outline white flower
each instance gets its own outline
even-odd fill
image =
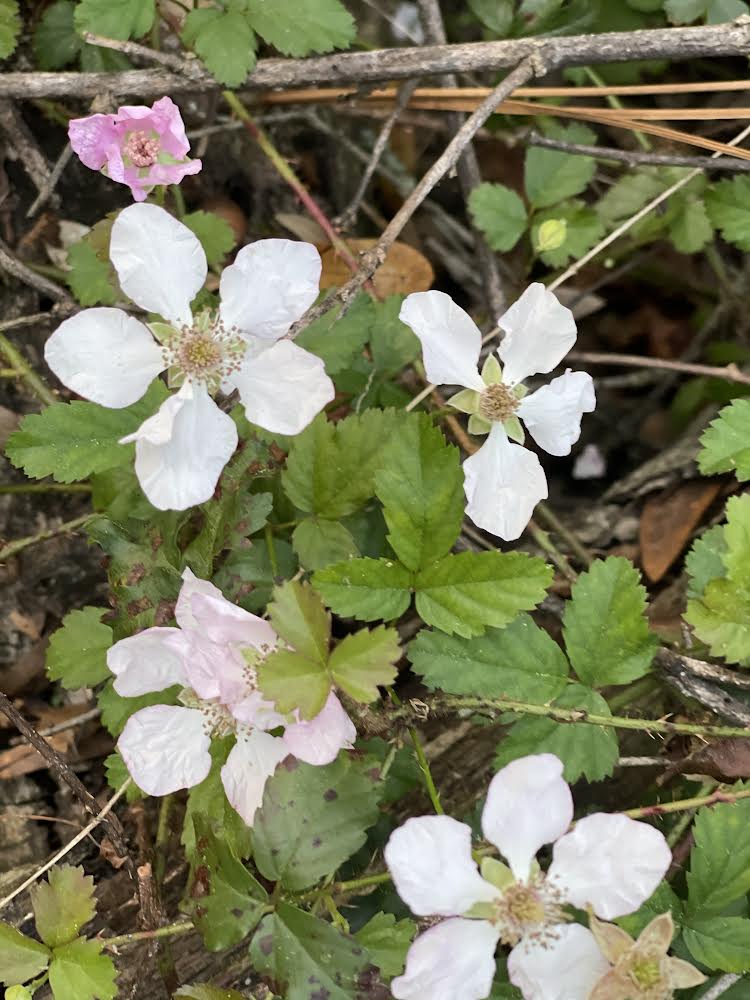
[[[384,856],[398,893],[416,915],[450,917],[419,936],[409,950],[404,974],[394,979],[390,988],[397,1000],[481,1000],[489,995],[495,970],[494,952],[499,941],[512,947],[508,963],[509,978],[527,1000],[584,1000],[595,983],[610,967],[589,930],[570,921],[564,904],[591,909],[607,920],[635,911],[654,891],[670,864],[672,854],[660,831],[622,815],[593,814],[579,821],[569,834],[574,804],[558,758],[548,753],[520,758],[498,772],[491,782],[482,817],[483,834],[507,860],[509,868],[491,857],[483,860],[481,874],[471,856],[471,828],[447,816],[413,817],[391,835]],[[542,874],[534,858],[542,845],[554,843],[552,865]]]
[[[227,392],[237,389],[249,420],[272,432],[295,434],[303,429],[335,394],[321,360],[287,340],[281,340],[317,297],[321,263],[317,250],[310,244],[278,239],[263,240],[244,247],[220,278],[221,305],[217,315],[206,310],[193,316],[190,303],[205,284],[207,261],[198,238],[185,226],[156,205],[141,203],[123,209],[112,226],[110,256],[123,290],[141,309],[159,314],[166,322],[147,325],[116,308],[90,308],[63,322],[46,343],[45,357],[51,369],[65,385],[87,399],[116,410],[138,401],[158,374],[168,368],[170,384],[180,390],[123,442],[136,441],[136,473],[146,496],[156,508],[182,510],[210,499],[221,472],[239,440],[234,422],[211,398],[220,388]]]
[[[466,512],[476,525],[508,541],[518,538],[526,526],[537,503],[548,496],[546,478],[536,455],[508,439],[525,440],[519,417],[538,445],[554,456],[567,455],[580,435],[581,416],[595,408],[594,384],[588,373],[568,371],[529,395],[521,382],[534,374],[552,372],[576,341],[576,327],[572,314],[541,283],[533,283],[497,322],[506,334],[497,352],[505,368],[490,354],[480,375],[477,370],[482,336],[471,318],[444,293],[433,291],[409,294],[401,307],[400,318],[421,340],[427,378],[433,383],[465,386],[449,403],[470,414],[469,432],[490,435],[484,445],[464,463]]]
[[[308,722],[282,715],[258,692],[255,663],[276,646],[277,636],[268,622],[228,602],[213,584],[195,577],[187,568],[175,611],[178,628],[154,627],[115,643],[107,653],[107,664],[116,678],[114,688],[123,697],[134,697],[180,684],[182,705],[157,705],[140,709],[129,718],[118,741],[119,750],[136,784],[149,795],[162,795],[196,785],[208,775],[211,765],[210,747],[212,736],[236,735],[236,741],[220,774],[228,799],[249,826],[262,800],[265,783],[280,761],[290,754],[310,764],[329,764],[342,748],[352,748],[357,730],[332,691],[321,713]],[[283,737],[272,736],[267,730],[286,726]]]

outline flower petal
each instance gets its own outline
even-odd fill
[[[438,385],[457,384],[480,392],[486,387],[477,369],[481,346],[481,334],[471,317],[445,293],[434,290],[409,294],[402,304],[399,317],[403,323],[410,327],[421,342],[426,375],[430,382]]]
[[[226,601],[220,589],[211,582],[196,576],[190,568],[186,567],[183,571],[182,576],[183,583],[180,590],[175,608],[175,618],[180,628],[188,630],[200,628],[193,612],[192,599],[195,594],[201,594],[213,597],[219,600]]]
[[[273,341],[285,335],[315,301],[318,295],[322,264],[318,251],[312,244],[281,239],[265,239],[243,247],[237,255],[233,264],[224,269],[220,279],[221,317],[226,326],[237,327],[245,335]]]
[[[162,690],[175,684],[186,685],[187,679],[185,668],[186,643],[180,630],[176,628],[153,627],[116,642],[107,652],[107,667],[115,675],[114,690],[123,697],[133,697]]]
[[[326,373],[323,361],[290,341],[284,339],[251,358],[247,358],[239,372],[231,378],[231,384],[238,389],[248,420],[271,432],[292,435],[299,433],[335,395],[334,385]]]
[[[277,711],[273,702],[267,701],[259,691],[252,691],[230,706],[231,713],[235,719],[249,726],[267,731],[287,724],[289,718]]]
[[[254,730],[247,735],[238,734],[237,741],[221,770],[221,779],[229,802],[247,824],[251,827],[256,810],[261,806],[265,784],[278,765],[288,754],[288,750],[282,740],[260,730]]]
[[[497,352],[504,364],[503,382],[512,386],[537,373],[547,373],[557,366],[574,345],[577,335],[576,326],[572,312],[561,304],[553,293],[537,282],[530,285],[513,305],[497,321],[506,334]]]
[[[634,912],[652,895],[671,863],[671,852],[663,835],[653,827],[620,814],[597,813],[581,819],[572,831],[558,840],[554,847],[553,862],[548,871],[548,879],[554,880],[566,900],[581,908],[591,905],[597,916],[609,920]]]
[[[238,437],[236,426],[230,417],[221,411],[202,386],[192,386],[186,382],[179,393],[168,398],[154,416],[147,419],[135,433],[122,439],[122,443],[136,441],[135,471],[145,495],[154,506],[161,510],[183,510],[207,501],[213,494],[221,472],[237,446]]]
[[[585,1000],[598,979],[609,971],[609,964],[601,953],[591,932],[578,924],[562,924],[555,927],[555,938],[525,939],[511,951],[508,961],[508,972],[511,983],[520,989],[525,1000]]]
[[[488,921],[453,918],[441,922],[417,937],[407,953],[405,973],[393,979],[391,986],[392,995],[398,1000],[480,1000],[489,996],[495,972],[494,954],[499,935]]]
[[[471,828],[445,815],[410,818],[392,833],[386,846],[384,856],[399,895],[416,915],[460,915],[469,910],[474,903],[490,901],[499,897],[499,891],[481,877],[471,855]]]
[[[68,127],[68,133],[71,146],[73,150],[85,166],[95,170],[100,170],[107,161],[109,150],[119,144],[119,139],[115,121],[115,116],[110,114],[96,114],[82,118],[70,120]]]
[[[594,411],[596,401],[593,380],[588,373],[567,371],[563,374],[521,400],[517,413],[538,445],[552,455],[561,456],[569,454],[572,446],[580,438],[582,414]]]
[[[321,712],[311,720],[298,722],[286,727],[283,737],[289,752],[299,759],[312,765],[323,765],[333,762],[341,749],[352,749],[357,736],[356,728],[335,694],[331,692]]]
[[[163,795],[199,784],[208,774],[212,763],[209,749],[211,741],[205,726],[205,717],[201,711],[177,706],[156,705],[142,709],[129,718],[118,741],[117,746],[135,783],[148,795]]]
[[[121,310],[112,308],[91,308],[83,311],[63,322],[46,342],[44,354],[48,365],[63,384],[85,398],[104,406],[117,409],[128,406],[140,399],[152,381],[166,367],[162,352],[147,327]]]
[[[538,502],[548,496],[546,477],[537,456],[526,448],[510,442],[501,423],[494,423],[487,439],[480,449],[464,462],[464,488],[467,501],[466,513],[476,525],[507,541],[516,540],[526,527]]]
[[[573,802],[570,790],[563,778],[563,765],[555,755],[546,753],[518,758],[500,770],[491,780],[482,817],[482,829],[485,837],[498,848],[519,881],[528,878],[531,861],[542,846],[555,841],[568,829],[573,817]]]
[[[112,227],[110,247],[110,257],[117,272],[122,290],[141,308],[158,314],[168,321],[179,325],[192,323],[190,303],[204,283],[207,272],[207,262],[202,246],[194,233],[157,205],[143,203],[129,206],[119,214]]]
[[[218,597],[212,595],[197,593],[192,596],[191,601],[192,610],[197,626],[208,640],[217,644],[237,643],[242,646],[255,648],[268,653],[276,645],[277,636],[271,625],[263,619],[231,603],[222,596]]]

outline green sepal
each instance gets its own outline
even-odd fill
[[[470,434],[477,435],[487,435],[491,429],[491,423],[483,418],[475,414],[470,416],[468,423],[468,430]]]
[[[146,324],[157,341],[162,344],[169,344],[170,340],[176,336],[178,332],[173,326],[167,323],[157,321]]]
[[[451,397],[446,401],[448,405],[452,406],[462,412],[469,414],[476,414],[479,405],[480,393],[475,390],[469,389],[463,389]]]
[[[505,889],[515,881],[513,874],[510,868],[502,862],[492,857],[486,857],[482,859],[480,867],[481,876],[488,882],[497,888],[501,890]]]
[[[462,914],[463,918],[491,921],[496,915],[495,908],[492,903],[486,902],[478,902],[473,904],[469,910]]]
[[[505,421],[504,420],[503,426],[509,438],[523,445],[525,440],[525,432],[518,417],[511,417]]]
[[[496,355],[492,351],[487,357],[483,365],[481,372],[481,376],[486,386],[487,385],[497,384],[502,382],[502,367]]]

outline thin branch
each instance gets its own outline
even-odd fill
[[[744,373],[733,363],[723,366],[714,366],[684,362],[682,361],[625,354],[581,351],[571,351],[568,357],[572,360],[588,364],[615,365],[619,366],[657,369],[715,378],[750,386],[750,374]]]
[[[723,666],[696,659],[683,654],[677,654],[663,647],[657,654],[657,659],[671,667],[678,666],[686,670],[694,676],[707,680],[725,684],[741,689],[750,690],[750,676],[742,674]]]
[[[163,66],[180,74],[190,76],[194,74],[197,80],[205,74],[199,61],[191,54],[184,56],[179,56],[167,53],[127,40],[114,39],[89,32],[84,32],[84,40],[90,44],[103,48],[121,52],[125,55]]]
[[[649,165],[664,166],[690,167],[698,169],[737,172],[750,172],[750,161],[734,157],[722,156],[717,158],[700,156],[684,156],[625,150],[612,147],[604,147],[571,143],[542,136],[532,131],[527,138],[528,145],[562,151],[575,155],[590,156],[600,160],[621,162],[631,166]]]
[[[39,274],[24,264],[11,254],[5,246],[0,243],[0,268],[41,293],[57,302],[68,303],[72,302],[70,295],[63,287]]]
[[[32,393],[43,403],[48,405],[57,402],[57,398],[41,376],[36,372],[23,355],[6,336],[0,332],[0,355],[4,356],[7,361],[17,375],[24,380]],[[2,551],[0,551],[0,559],[2,559]]]
[[[22,316],[0,322],[0,333],[4,333],[11,330],[42,323],[52,322],[64,317],[77,310],[78,307],[72,299],[67,302],[59,302],[50,310]]]
[[[26,213],[27,218],[31,217],[48,201],[61,177],[64,170],[67,164],[70,160],[73,152],[70,143],[67,143],[63,149],[50,174],[46,182],[40,189],[38,195]]]
[[[0,101],[0,128],[6,135],[8,140],[6,149],[10,159],[17,159],[38,191],[42,191],[49,179],[50,168],[24,119],[11,101]]]
[[[742,978],[741,975],[733,973],[727,973],[723,975],[703,993],[699,995],[698,1000],[715,1000],[726,992]]]
[[[0,549],[0,564],[6,560],[31,546],[59,535],[74,531],[88,521],[92,516],[90,512],[62,524],[58,527],[45,530],[32,536],[28,536],[9,542]]]

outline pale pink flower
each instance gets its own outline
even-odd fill
[[[149,795],[163,795],[201,783],[211,770],[211,738],[234,734],[237,739],[220,773],[228,800],[249,826],[262,800],[265,783],[280,761],[290,754],[312,765],[324,765],[334,760],[341,749],[350,749],[356,737],[355,727],[332,691],[320,715],[306,722],[281,714],[259,693],[255,666],[279,641],[270,623],[228,602],[217,588],[186,569],[175,611],[178,627],[154,627],[115,643],[107,653],[107,664],[115,676],[114,689],[123,697],[133,697],[181,685],[180,705],[155,705],[138,710],[128,720],[116,744],[135,783]],[[272,736],[268,730],[286,726],[283,736]]]
[[[499,771],[491,782],[482,817],[483,834],[507,860],[507,866],[492,858],[485,858],[480,873],[471,855],[471,827],[445,816],[411,818],[390,836],[384,855],[398,893],[416,915],[449,917],[418,937],[408,952],[405,972],[390,985],[396,1000],[482,1000],[490,994],[495,971],[495,950],[499,941],[512,947],[508,962],[509,977],[527,1000],[582,1000],[610,967],[590,930],[570,921],[565,904],[592,911],[607,921],[635,911],[655,890],[671,862],[671,852],[660,831],[622,815],[593,814],[582,819],[567,834],[573,815],[573,802],[560,759],[549,753],[520,758]],[[534,859],[541,846],[554,843],[552,864],[544,874]]]
[[[186,156],[190,148],[179,109],[166,95],[151,106],[122,106],[116,114],[97,114],[70,121],[68,133],[72,149],[86,166],[95,170],[102,170],[112,180],[129,186],[135,201],[143,201],[154,186],[179,183],[184,176],[198,173],[202,167],[202,160],[191,160]]]

